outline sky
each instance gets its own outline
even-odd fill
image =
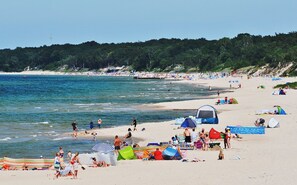
[[[225,37],[233,38],[240,33],[249,33],[253,35],[275,35],[275,33],[285,33],[297,31],[297,0],[103,0],[0,0],[0,49],[8,48],[13,49],[17,47],[37,47],[46,45],[71,43],[69,44],[77,44],[89,41],[95,41],[99,43],[108,43],[141,42],[153,39],[168,38],[193,39],[205,38],[209,40],[218,39]]]

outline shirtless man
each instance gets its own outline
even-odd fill
[[[191,134],[188,128],[186,128],[184,132],[185,140],[186,143],[190,143],[191,141]]]
[[[115,150],[120,150],[120,149],[122,142],[120,138],[119,139],[118,135],[116,135],[114,140],[114,144]]]

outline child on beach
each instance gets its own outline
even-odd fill
[[[96,140],[97,133],[96,132],[92,132],[91,134],[93,137],[93,141],[97,141]]]
[[[220,148],[219,157],[218,155],[218,160],[223,160],[224,158],[223,150],[221,149]]]

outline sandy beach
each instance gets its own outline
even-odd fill
[[[118,161],[117,166],[105,168],[88,168],[85,170],[79,170],[78,179],[74,180],[69,177],[62,177],[58,179],[54,179],[54,170],[34,171],[0,171],[0,178],[2,183],[7,185],[28,184],[41,184],[45,185],[50,184],[88,184],[95,183],[109,185],[135,185],[140,184],[144,185],[159,184],[178,185],[207,184],[211,185],[220,184],[266,184],[270,185],[277,184],[283,184],[290,185],[296,184],[297,176],[297,172],[295,156],[297,151],[295,137],[295,133],[297,129],[297,108],[296,104],[297,96],[297,90],[287,89],[287,96],[272,95],[273,89],[272,87],[278,84],[297,81],[297,78],[284,78],[278,81],[272,81],[271,78],[256,77],[250,79],[237,77],[240,82],[241,88],[234,86],[225,93],[220,93],[220,99],[233,97],[237,99],[240,104],[230,105],[214,105],[219,96],[215,95],[205,99],[143,105],[151,108],[162,109],[197,109],[201,106],[207,104],[214,106],[219,112],[219,119],[220,121],[218,125],[202,125],[198,126],[198,131],[204,127],[207,132],[212,128],[222,132],[227,125],[253,126],[256,119],[262,117],[268,122],[270,118],[275,117],[280,123],[280,128],[275,128],[265,129],[265,135],[241,135],[243,139],[231,139],[231,149],[224,149],[225,159],[221,161],[217,160],[219,151],[188,150],[184,152],[185,158],[189,159],[198,158],[206,162],[160,161],[146,161],[138,160]],[[169,141],[173,135],[183,133],[184,129],[177,129],[178,125],[174,125],[174,121],[167,122],[147,123],[138,125],[138,131],[132,132],[133,137],[137,139],[140,146],[144,146],[150,142],[156,142]],[[216,88],[229,88],[229,79],[235,79],[230,77],[218,79],[176,82],[177,83],[186,83],[201,84],[212,87],[212,91],[216,91]],[[112,137],[115,135],[122,137],[126,134],[129,125],[120,127],[97,130],[98,137]],[[274,105],[281,105],[287,113],[287,115],[256,115],[257,111],[263,109],[272,109]],[[256,87],[260,85],[264,85],[266,89],[260,89]],[[145,127],[145,131],[140,130]]]

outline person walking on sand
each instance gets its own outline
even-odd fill
[[[79,165],[81,165],[81,163],[80,163],[78,155],[79,155],[79,152],[76,152],[74,156],[71,160],[71,165],[72,163],[74,173],[73,174],[73,179],[77,179]]]
[[[220,96],[220,91],[218,89],[217,94],[219,98]]]
[[[132,124],[134,127],[133,131],[137,131],[136,126],[137,126],[137,122],[135,117],[134,116],[132,123]]]
[[[98,122],[98,127],[100,130],[102,122],[102,121],[99,117],[97,124]]]

